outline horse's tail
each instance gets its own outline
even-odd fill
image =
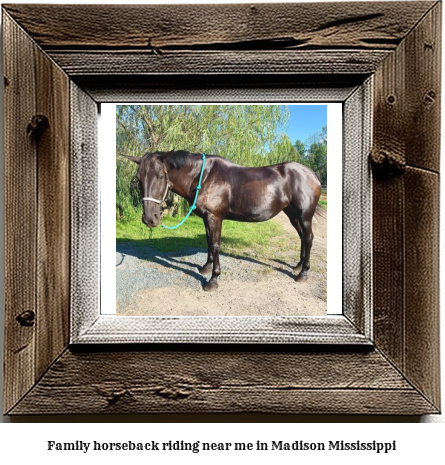
[[[319,216],[325,219],[327,218],[327,214],[326,209],[325,209],[318,203],[320,196],[320,194],[319,193],[315,210],[315,216]],[[321,191],[321,178],[319,173],[313,170],[312,170],[320,185],[320,193]]]
[[[327,219],[327,212],[325,208],[319,203],[321,195],[321,192],[317,201],[315,212],[315,216],[325,218],[323,219]],[[315,173],[320,183],[320,190],[321,188],[321,180],[318,174],[319,173]]]

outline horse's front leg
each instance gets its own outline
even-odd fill
[[[203,275],[207,275],[211,273],[213,260],[213,257],[211,249],[211,238],[210,231],[207,219],[205,216],[203,219],[205,227],[207,244],[208,248],[207,260],[205,264],[201,267],[198,268],[199,273]]]
[[[209,228],[210,246],[210,250],[213,260],[212,276],[208,283],[204,287],[204,291],[210,291],[215,290],[218,286],[217,280],[220,274],[220,269],[219,256],[221,236],[222,222],[222,218],[217,217],[209,214],[207,217],[207,220]]]

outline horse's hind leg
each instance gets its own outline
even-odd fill
[[[287,208],[283,210],[288,217],[292,225],[296,230],[300,239],[300,260],[297,265],[292,270],[297,270],[304,263],[305,255],[305,248],[306,250],[301,224],[297,214],[293,211],[291,207],[287,207]]]
[[[310,268],[310,254],[314,235],[312,231],[312,221],[313,213],[306,211],[301,215],[300,223],[302,230],[303,240],[305,244],[305,254],[301,270],[299,274],[296,278],[297,281],[302,281],[307,279],[307,273]]]
[[[210,291],[215,290],[218,286],[217,280],[220,274],[220,269],[219,256],[221,235],[222,223],[222,218],[217,217],[213,215],[208,214],[207,219],[209,227],[210,246],[210,250],[212,255],[213,261],[212,275],[210,280],[204,287],[204,291]]]
[[[213,257],[211,249],[211,235],[209,226],[206,217],[203,218],[206,232],[206,237],[208,248],[207,260],[205,264],[201,267],[198,268],[199,273],[203,275],[207,275],[211,273],[213,260]]]
[[[295,227],[297,231],[300,238],[301,247],[300,248],[300,259],[296,266],[292,269],[296,270],[303,265],[304,261],[305,261],[306,251],[306,242],[304,239],[304,237],[302,229],[300,222],[301,221],[297,218],[296,220]]]

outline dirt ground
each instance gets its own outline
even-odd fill
[[[116,275],[117,293],[116,314],[126,316],[140,315],[155,316],[325,316],[327,311],[327,217],[316,216],[313,221],[314,240],[311,257],[311,269],[305,282],[296,282],[292,267],[296,264],[300,246],[298,235],[283,212],[270,221],[279,221],[284,229],[283,240],[296,245],[286,251],[269,249],[266,258],[242,258],[221,254],[221,276],[219,280],[219,288],[214,292],[206,292],[201,288],[207,279],[197,272],[197,267],[205,262],[206,250],[189,250],[179,254],[163,254],[147,251],[147,256],[143,256],[124,243],[117,244]]]

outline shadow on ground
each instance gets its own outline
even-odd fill
[[[200,247],[196,245],[202,245],[202,241],[196,238],[181,238],[181,249],[177,250],[165,250],[166,241],[174,240],[174,238],[163,238],[161,239],[135,240],[126,242],[120,241],[116,243],[116,252],[122,256],[116,262],[116,267],[119,267],[124,261],[126,256],[131,256],[141,260],[151,262],[170,270],[175,270],[183,273],[195,279],[200,282],[203,287],[206,284],[208,276],[204,278],[197,270],[198,267],[204,265],[207,255],[207,246]],[[274,260],[267,262],[236,254],[228,254],[221,251],[220,258],[223,269],[225,258],[233,258],[241,261],[247,263],[264,266],[281,273],[293,279],[292,265],[282,261]],[[187,260],[192,256],[197,256],[201,258],[201,262],[194,262]],[[272,261],[289,268],[288,270],[273,265]],[[162,244],[162,252],[155,246],[158,241]],[[189,267],[191,269],[184,268],[184,266]]]

